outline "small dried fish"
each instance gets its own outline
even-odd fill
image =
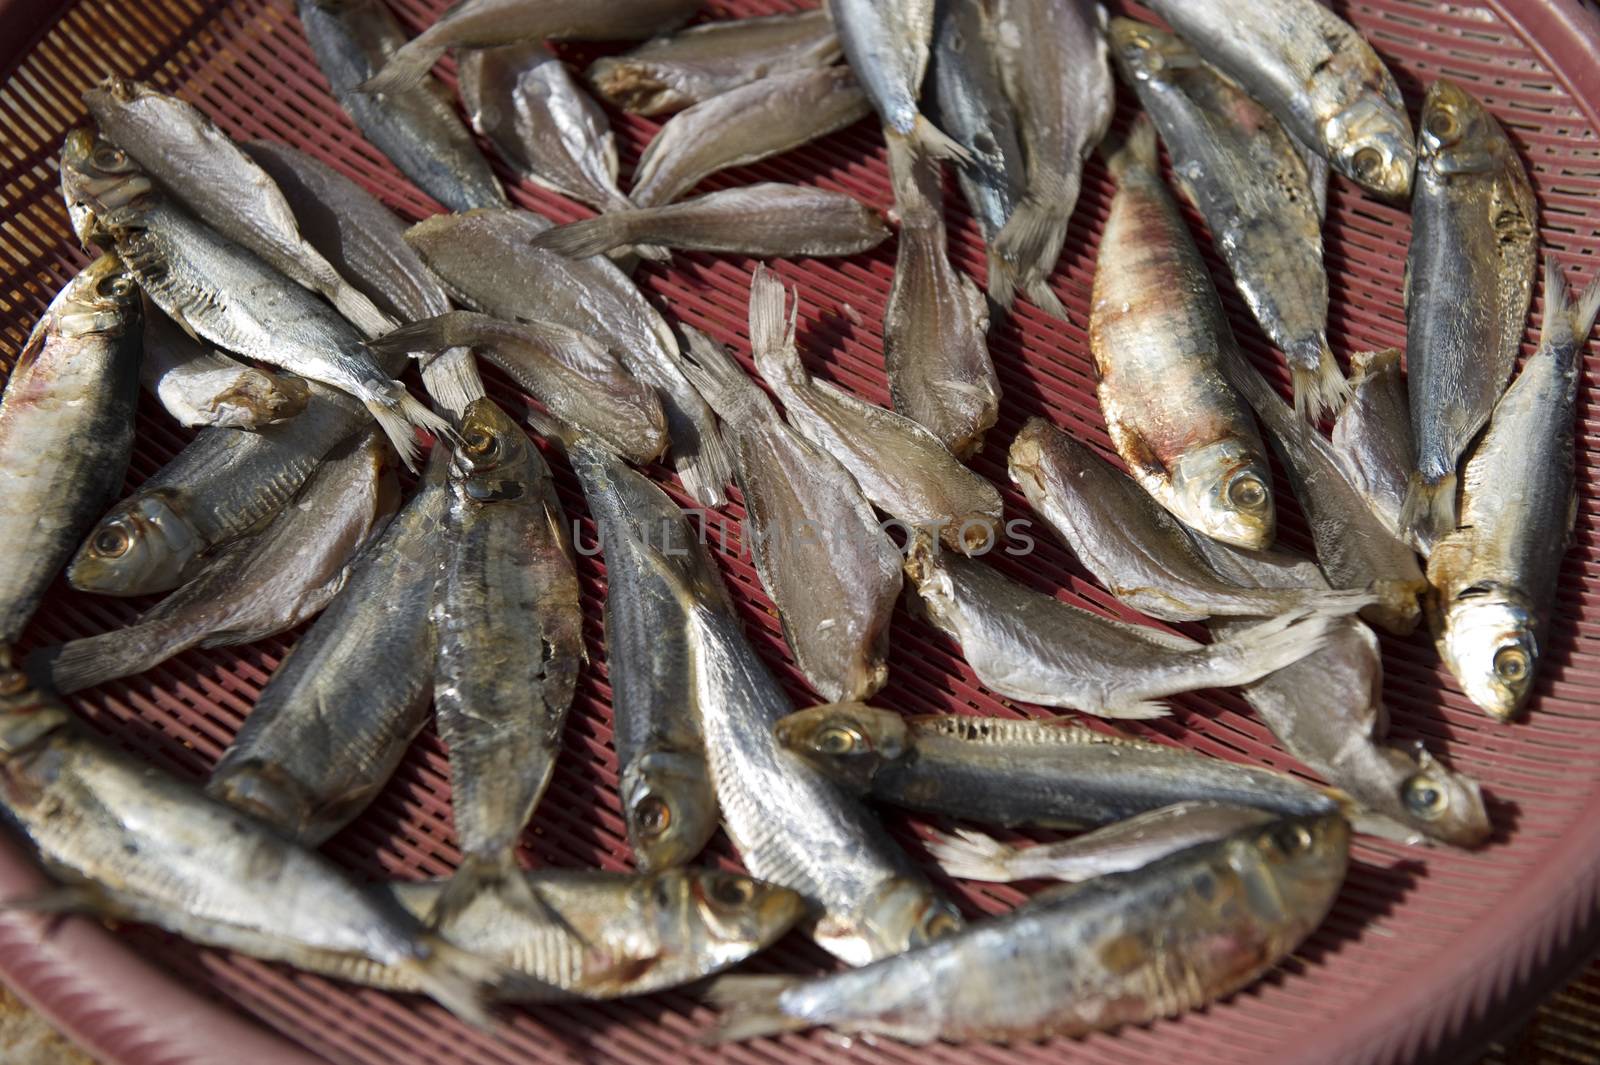
[[[577,258],[602,254],[636,243],[690,250],[703,250],[761,257],[833,256],[850,255],[871,249],[890,235],[877,213],[846,194],[812,187],[770,183],[759,184],[712,192],[682,202],[634,210],[620,210],[554,228],[534,238],[533,246]]]
[[[928,62],[935,15],[935,0],[828,0],[828,7],[846,59],[883,122],[892,142],[896,137],[918,156],[966,159],[965,149],[933,125],[918,109],[918,101]]]
[[[310,397],[308,386],[300,379],[249,366],[194,340],[151,304],[144,308],[142,382],[174,419],[184,426],[218,426],[236,429],[251,429],[291,419],[303,411]]]
[[[908,527],[934,529],[945,544],[966,554],[991,550],[998,540],[1003,508],[998,489],[959,462],[928,429],[912,420],[871,404],[805,372],[794,340],[798,301],[786,317],[783,285],[770,271],[758,264],[751,283],[750,328],[753,355],[759,371],[783,403],[788,423],[818,448],[837,458],[850,472],[869,501]]]
[[[717,413],[736,459],[736,471],[747,509],[746,534],[761,583],[778,608],[793,657],[815,690],[831,701],[865,698],[883,686],[887,678],[888,623],[901,588],[900,557],[847,468],[783,422],[769,399],[721,347],[702,334],[686,329],[690,344],[682,368]]]
[[[1392,348],[1382,351],[1357,353],[1350,358],[1352,374],[1347,399],[1338,414],[1332,432],[1334,455],[1347,478],[1388,530],[1398,538],[1406,539],[1409,531],[1402,528],[1400,520],[1411,472],[1415,467],[1411,424],[1406,387],[1401,370],[1401,351]],[[1431,540],[1413,540],[1413,545],[1425,556],[1432,550]]]
[[[752,82],[693,106],[672,117],[649,143],[636,169],[631,198],[638,207],[660,206],[680,198],[712,173],[729,167],[746,165],[799,146],[854,123],[870,112],[867,100],[848,69],[835,67],[778,74]]]
[[[966,200],[986,243],[992,245],[1022,196],[1026,168],[1013,107],[1004,92],[991,19],[984,3],[973,0],[957,0],[939,6],[934,45],[933,78],[939,123],[967,152],[971,161],[956,170]]]
[[[601,58],[592,64],[584,77],[600,95],[624,111],[651,116],[677,111],[768,76],[827,66],[840,57],[840,44],[826,9],[817,9],[769,16],[709,22],[649,42],[619,56]]]

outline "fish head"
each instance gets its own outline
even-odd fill
[[[1230,865],[1245,874],[1247,885],[1258,875],[1267,881],[1259,897],[1259,909],[1288,917],[1305,931],[1320,921],[1344,879],[1348,858],[1351,829],[1341,812],[1283,818],[1241,834],[1231,842],[1238,849],[1229,859]]]
[[[1514,717],[1532,691],[1539,655],[1535,616],[1516,598],[1490,586],[1478,585],[1458,593],[1442,613],[1437,642],[1440,653],[1470,699],[1497,720],[1504,722]]]
[[[123,332],[139,320],[136,310],[141,304],[140,289],[123,263],[116,255],[106,254],[98,258],[82,271],[66,289],[63,300],[57,306],[57,331],[64,336],[110,335]]]
[[[1429,87],[1421,114],[1421,125],[1418,140],[1419,166],[1426,178],[1443,183],[1456,174],[1480,173],[1503,166],[1503,153],[1508,150],[1504,135],[1495,119],[1476,98],[1448,79],[1439,79]]]
[[[109,239],[118,229],[127,225],[137,213],[135,209],[154,193],[154,186],[150,179],[129,155],[106,138],[87,128],[70,131],[63,144],[60,162],[62,191],[74,230],[83,244]]]
[[[1144,22],[1122,17],[1110,19],[1108,34],[1111,53],[1125,81],[1130,83],[1156,81],[1173,65],[1195,66],[1194,53],[1173,34]]]
[[[1265,462],[1254,447],[1238,440],[1224,439],[1184,453],[1170,468],[1175,500],[1182,509],[1177,517],[1220,542],[1257,551],[1270,545],[1275,532],[1275,510],[1269,472]]]
[[[639,868],[649,871],[682,865],[697,856],[718,822],[719,813],[708,785],[703,761],[667,751],[653,751],[629,765],[622,775],[620,789],[628,835]]]
[[[1379,195],[1397,202],[1409,198],[1417,162],[1417,148],[1409,122],[1403,110],[1396,110],[1382,95],[1367,92],[1323,124],[1323,142],[1331,147],[1331,162],[1338,170]]]
[[[821,705],[787,715],[774,725],[774,734],[778,743],[854,793],[863,794],[870,790],[872,778],[884,763],[896,761],[905,755],[907,748],[907,725],[899,714],[852,702]]]
[[[1430,838],[1459,847],[1473,847],[1485,842],[1492,830],[1480,785],[1473,779],[1453,772],[1432,756],[1419,741],[1412,750],[1394,747],[1382,747],[1383,762],[1391,774],[1394,797],[1393,809],[1378,812],[1387,813]]]
[[[318,811],[316,800],[284,765],[273,764],[263,759],[253,758],[243,762],[225,761],[219,764],[206,785],[207,794],[276,828],[292,838],[303,839],[314,829]]]
[[[732,965],[778,940],[806,914],[808,908],[802,896],[794,890],[721,869],[672,869],[658,874],[656,889],[658,900],[674,899],[681,903],[673,907],[683,921],[677,930],[663,930],[662,943],[678,943],[689,957],[712,962],[717,969]]]
[[[480,502],[519,499],[532,488],[526,483],[527,463],[534,447],[528,437],[492,399],[480,398],[469,404],[462,417],[458,442],[453,452],[450,479],[469,497]]]
[[[819,945],[852,966],[857,966],[930,944],[960,930],[964,924],[960,914],[949,902],[938,896],[926,882],[900,877],[884,882],[862,902],[848,911],[831,912],[818,921],[811,935]]]
[[[110,595],[140,595],[169,590],[180,584],[186,570],[205,547],[185,517],[174,506],[163,492],[142,493],[118,503],[92,530],[68,567],[67,579],[75,589]]]

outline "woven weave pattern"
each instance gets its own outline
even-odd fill
[[[1239,1061],[1408,1059],[1486,1009],[1572,932],[1571,917],[1593,903],[1591,878],[1600,733],[1600,555],[1593,444],[1600,433],[1584,390],[1578,524],[1531,718],[1510,728],[1491,723],[1455,690],[1425,635],[1382,638],[1394,742],[1418,740],[1487,787],[1496,838],[1480,853],[1423,852],[1363,838],[1335,912],[1280,972],[1226,1003],[1176,1021],[1108,1036],[1011,1048],[858,1046],[847,1057],[882,1062],[1034,1061],[1235,1063]],[[234,137],[286,141],[353,177],[408,220],[439,210],[358,134],[329,95],[289,3],[83,0],[71,6],[0,90],[0,358],[8,370],[35,318],[86,257],[73,243],[57,194],[54,157],[64,132],[84,119],[79,93],[111,72],[145,79],[200,106]],[[368,992],[135,928],[118,931],[130,947],[336,1063],[779,1061],[841,1057],[836,1045],[815,1034],[709,1050],[690,1043],[711,1014],[686,992],[603,1005],[512,1011],[494,1037],[469,1030],[432,1003]],[[1365,33],[1395,72],[1415,114],[1428,81],[1446,75],[1470,86],[1505,124],[1536,185],[1544,245],[1579,283],[1594,275],[1600,142],[1595,121],[1496,8],[1406,0],[1333,5]],[[1031,517],[1005,476],[1005,450],[1027,416],[1040,415],[1107,452],[1084,331],[1097,242],[1112,190],[1099,158],[1092,159],[1054,286],[1073,318],[1065,325],[1023,305],[990,336],[1004,395],[999,422],[974,466],[1005,490],[1007,520]],[[145,674],[86,692],[71,701],[93,727],[161,767],[198,781],[215,761],[297,634],[238,649],[190,651]],[[588,655],[554,781],[524,842],[529,865],[629,867],[618,802],[601,619],[603,559],[580,558]],[[1408,217],[1337,178],[1330,194],[1326,247],[1332,295],[1330,341],[1339,354],[1405,344],[1401,295]],[[780,278],[800,289],[800,346],[813,372],[886,405],[880,324],[894,264],[893,242],[853,259],[776,264]],[[361,877],[444,876],[455,863],[446,757],[431,728],[408,755],[385,795],[326,851]],[[874,703],[911,712],[1031,713],[983,690],[952,644],[901,609],[894,622],[890,682]],[[666,312],[728,344],[749,365],[745,318],[750,261],[681,253],[670,266],[645,265],[638,282]],[[706,190],[769,180],[815,183],[887,210],[891,201],[880,132],[866,121],[801,150],[710,178]],[[1297,770],[1234,693],[1205,692],[1175,699],[1173,717],[1132,727],[1220,757]],[[705,523],[756,646],[801,706],[812,699],[787,657],[776,616],[741,551],[736,501]],[[1113,616],[1129,617],[1035,521],[1031,554],[993,558],[1009,576]],[[25,639],[24,650],[128,624],[150,602],[81,596],[58,583]],[[189,438],[146,396],[127,487],[151,476]],[[1287,376],[1191,216],[1237,335],[1258,365],[1287,392]],[[983,247],[951,181],[947,194],[952,259],[982,280]],[[819,971],[830,964],[820,951],[794,936],[749,966],[756,971]],[[1012,906],[1025,892],[935,878],[971,915]],[[565,222],[590,212],[516,180],[497,163],[515,202]],[[596,534],[575,481],[559,456],[551,456],[564,503],[588,546]],[[626,176],[657,123],[613,114]],[[707,2],[710,18],[798,9],[777,0]],[[443,8],[443,0],[395,0],[395,11],[413,32]],[[1303,519],[1287,500],[1279,511],[1282,543],[1309,550]],[[920,860],[923,823],[889,812],[889,826]],[[525,402],[507,379],[485,366],[490,393],[515,411]],[[1532,352],[1543,301],[1537,293],[1523,354]],[[1121,90],[1119,128],[1132,117],[1131,95]],[[719,835],[708,860],[734,862]],[[1410,1026],[1399,1044],[1382,1034],[1402,1020]],[[565,57],[584,63],[597,51],[569,48]],[[438,72],[454,88],[452,64]]]

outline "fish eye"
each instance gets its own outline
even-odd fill
[[[1454,114],[1447,110],[1440,108],[1430,114],[1426,122],[1427,130],[1432,136],[1441,141],[1449,141],[1457,135],[1459,128],[1459,124]]]
[[[1512,644],[1503,647],[1496,652],[1493,662],[1493,668],[1499,679],[1506,683],[1516,685],[1527,678],[1530,664],[1527,652],[1520,645]]]
[[[923,922],[922,931],[926,939],[931,940],[941,938],[958,930],[959,924],[955,916],[947,911],[939,910]]]
[[[94,535],[90,545],[93,552],[101,557],[113,559],[123,556],[131,548],[132,538],[121,524],[111,524]]]
[[[640,831],[649,836],[659,836],[670,826],[672,819],[670,805],[659,796],[652,794],[644,797],[633,808],[635,822]]]
[[[716,903],[729,908],[738,908],[747,905],[754,896],[755,890],[753,883],[746,878],[730,875],[723,875],[715,878],[709,888],[709,895]]]
[[[117,170],[127,163],[127,154],[120,149],[108,144],[101,144],[94,149],[91,155],[91,160],[96,167],[105,170]]]
[[[1378,149],[1369,146],[1361,149],[1354,154],[1351,161],[1352,168],[1357,176],[1364,179],[1373,179],[1381,169],[1383,161],[1382,154]]]
[[[496,439],[493,434],[481,429],[472,429],[463,434],[461,441],[461,448],[469,454],[478,457],[491,457],[496,447]]]
[[[125,274],[115,274],[102,279],[97,286],[96,292],[102,297],[117,298],[125,296],[132,291],[134,284]]]
[[[1266,488],[1260,479],[1251,474],[1242,474],[1234,479],[1229,485],[1227,491],[1228,499],[1233,505],[1243,509],[1252,510],[1260,507],[1265,503],[1267,496]]]
[[[842,725],[831,725],[819,731],[813,745],[819,753],[834,755],[849,753],[861,746],[863,741],[860,733],[850,727]]]
[[[1418,775],[1407,779],[1402,788],[1402,798],[1408,810],[1421,817],[1432,818],[1444,812],[1448,802],[1446,792],[1436,781],[1425,775]]]
[[[1311,848],[1313,840],[1309,831],[1304,825],[1292,823],[1278,826],[1270,831],[1269,835],[1273,845],[1282,856],[1292,858],[1304,853]]]

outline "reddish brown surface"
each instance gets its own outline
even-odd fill
[[[854,1045],[848,1052],[813,1034],[709,1051],[689,1043],[711,1016],[688,992],[616,1004],[512,1012],[492,1036],[465,1029],[433,1004],[351,988],[135,928],[107,934],[75,922],[66,941],[40,947],[36,925],[0,921],[0,973],[112,1060],[130,1063],[267,1061],[233,1035],[198,1026],[180,984],[251,1015],[333,1062],[724,1061],[747,1063],[841,1058],[889,1062],[1019,1061],[1208,1063],[1405,1061],[1474,1043],[1592,942],[1600,845],[1600,800],[1594,768],[1600,749],[1600,622],[1594,445],[1600,426],[1585,400],[1577,542],[1567,562],[1552,643],[1530,719],[1509,728],[1492,724],[1456,692],[1425,638],[1383,639],[1395,739],[1419,739],[1488,786],[1496,839],[1479,854],[1424,852],[1364,839],[1334,914],[1279,973],[1228,1002],[1179,1020],[1088,1039],[1007,1049]],[[83,116],[77,94],[106,72],[147,77],[201,105],[233,135],[281,139],[330,161],[413,219],[437,209],[357,135],[327,95],[290,7],[279,0],[125,2],[83,0],[27,56],[0,94],[0,359],[10,365],[32,320],[85,257],[72,245],[56,195],[53,158],[63,132]],[[1579,283],[1594,275],[1600,81],[1593,13],[1568,0],[1465,6],[1410,0],[1337,4],[1394,67],[1414,108],[1428,80],[1445,73],[1480,92],[1522,149],[1539,194],[1545,243]],[[197,780],[218,756],[293,636],[236,650],[191,652],[145,675],[85,693],[73,703],[94,727],[164,768]],[[1063,326],[1024,306],[991,340],[1007,400],[977,469],[1004,485],[1004,449],[1027,416],[1038,413],[1105,448],[1083,331],[1096,242],[1110,188],[1100,161],[1093,161],[1055,286],[1075,320]],[[555,782],[527,838],[526,859],[533,864],[627,866],[607,720],[609,694],[599,620],[603,567],[583,561],[590,656]],[[1330,200],[1328,255],[1333,293],[1332,342],[1339,352],[1403,344],[1401,285],[1408,217],[1337,182]],[[802,291],[802,339],[811,367],[872,399],[886,401],[878,328],[895,254],[888,245],[850,261],[778,265]],[[443,875],[454,863],[445,757],[431,732],[408,757],[385,796],[327,850],[361,877]],[[886,707],[1014,712],[980,686],[950,643],[905,615],[897,617]],[[645,268],[640,282],[667,311],[743,352],[748,261],[683,254],[671,269]],[[886,208],[890,200],[879,133],[865,122],[795,154],[713,178],[708,188],[762,180],[811,180]],[[1147,728],[1214,755],[1294,768],[1234,694],[1209,693],[1177,700],[1178,714]],[[800,702],[807,692],[785,655],[776,620],[737,549],[738,505],[729,507],[725,571],[743,601],[751,637]],[[29,647],[126,624],[145,603],[83,597],[58,587],[25,640]],[[1035,554],[998,563],[1015,578],[1124,615],[1040,529]],[[188,438],[147,401],[128,485],[150,476]],[[1286,376],[1207,251],[1240,337],[1286,389]],[[827,964],[817,949],[793,937],[752,968],[806,972]],[[0,49],[29,44],[38,0],[0,6]],[[982,248],[951,189],[952,254],[981,278]],[[1014,904],[1021,892],[944,883],[972,914]],[[625,168],[634,161],[656,124],[617,118]],[[706,5],[712,17],[801,7],[774,0],[719,0]],[[563,221],[587,212],[525,187],[514,197]],[[443,0],[399,0],[401,16],[414,28],[444,4]],[[1283,540],[1305,548],[1304,523],[1285,505]],[[586,514],[573,478],[555,463],[571,513]],[[892,828],[918,854],[919,825],[892,814]],[[21,887],[15,863],[0,854],[0,891]],[[1028,516],[1018,494],[1007,491],[1008,519]],[[495,395],[517,403],[504,379],[491,375]]]

